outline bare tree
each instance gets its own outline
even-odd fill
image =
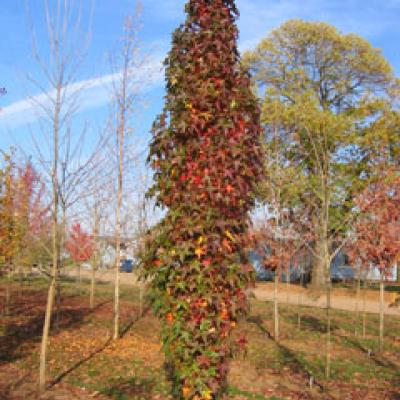
[[[48,342],[51,323],[51,319],[60,266],[60,247],[62,235],[59,228],[60,222],[60,205],[63,201],[63,193],[60,187],[62,181],[60,164],[63,160],[62,156],[65,146],[70,146],[70,142],[68,143],[73,117],[76,112],[82,88],[77,83],[77,72],[84,58],[89,36],[82,41],[82,3],[79,3],[76,8],[74,3],[59,0],[51,4],[46,0],[44,0],[45,20],[48,36],[49,54],[44,55],[39,52],[33,26],[32,27],[32,40],[33,56],[42,76],[27,76],[32,85],[41,92],[41,96],[32,96],[31,101],[36,107],[39,117],[41,131],[44,137],[44,143],[51,143],[47,155],[35,138],[34,143],[42,166],[50,177],[52,190],[52,265],[49,273],[50,277],[42,339],[40,357],[39,385],[41,392],[46,389],[46,365]],[[78,38],[81,46],[77,46]]]
[[[112,102],[115,114],[115,119],[112,124],[115,135],[115,150],[118,168],[117,181],[117,192],[115,215],[115,248],[116,252],[115,263],[114,298],[114,330],[113,337],[115,341],[119,336],[120,303],[119,298],[120,267],[121,259],[121,217],[124,193],[124,175],[127,164],[127,138],[132,129],[130,122],[133,114],[137,109],[138,102],[140,98],[142,84],[137,78],[136,73],[144,64],[144,60],[140,55],[139,40],[138,36],[140,28],[141,3],[137,2],[135,16],[130,16],[125,19],[124,28],[124,33],[118,50],[113,52],[111,59],[111,64],[115,78],[112,87]]]

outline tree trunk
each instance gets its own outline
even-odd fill
[[[53,213],[53,261],[50,284],[48,290],[47,302],[46,307],[41,346],[39,373],[39,388],[42,393],[46,388],[46,374],[47,352],[49,335],[51,324],[51,320],[52,314],[58,275],[59,259],[58,235],[57,214]],[[57,210],[57,198],[56,196],[55,207]]]
[[[59,250],[60,256],[59,267],[57,273],[56,285],[55,289],[56,293],[55,297],[56,299],[56,304],[55,329],[58,330],[59,326],[61,310],[62,295],[61,274],[65,267],[65,260],[63,256],[65,251],[65,245],[67,233],[66,231],[67,227],[66,218],[66,208],[65,204],[62,204],[61,234],[59,238],[60,242]],[[65,169],[63,169],[63,176],[62,183],[63,191],[65,194],[65,187],[64,189],[65,179]]]
[[[81,264],[79,263],[77,264],[78,274],[78,292],[79,298],[82,294],[82,286],[81,269]]]
[[[326,294],[327,305],[326,308],[326,318],[327,322],[326,333],[326,364],[325,375],[328,380],[330,378],[331,370],[331,286],[329,282],[327,283]]]
[[[99,234],[100,228],[100,216],[98,207],[97,203],[94,208],[94,225],[93,234],[95,242],[95,246],[94,251],[92,257],[92,271],[91,278],[90,301],[90,309],[94,309],[94,303],[96,284],[95,277],[96,271],[98,267],[99,258],[99,251],[98,240],[97,238]]]
[[[119,329],[120,307],[120,275],[121,253],[121,216],[122,200],[123,168],[123,138],[120,138],[120,151],[119,158],[120,156],[118,183],[117,201],[116,218],[116,246],[115,269],[114,292],[114,330],[113,339],[115,340],[119,338]]]
[[[6,287],[5,298],[4,315],[9,317],[10,313],[11,293],[11,267],[9,266],[7,270],[7,280]]]
[[[53,128],[53,155],[52,178],[52,193],[53,197],[52,212],[52,268],[51,281],[49,286],[42,338],[40,358],[39,375],[39,389],[42,393],[46,388],[46,367],[48,342],[55,292],[59,270],[59,262],[60,254],[58,226],[59,200],[58,170],[59,150],[59,121],[61,106],[61,101],[62,83],[58,82],[56,92],[57,97],[54,111]]]
[[[94,307],[95,286],[95,273],[96,271],[94,265],[92,265],[91,283],[90,296],[90,309],[92,310]]]
[[[323,227],[323,238],[324,236],[323,245],[324,243],[323,252],[323,256],[325,277],[326,299],[326,356],[325,375],[328,380],[331,374],[331,292],[332,288],[331,271],[331,258],[329,252],[328,230],[329,212],[328,202],[326,200]],[[326,199],[328,198],[326,193]]]
[[[384,285],[383,276],[381,276],[380,283],[380,313],[379,334],[379,353],[383,352],[384,346],[384,309],[385,305],[384,300],[384,289],[385,291]]]
[[[40,360],[39,383],[40,391],[43,392],[46,388],[46,371],[47,355],[48,341],[50,329],[52,312],[55,295],[56,279],[54,274],[49,285],[47,300],[43,330],[41,346]],[[53,268],[53,275],[55,272]]]
[[[357,283],[356,294],[355,313],[355,318],[354,331],[354,335],[357,336],[358,334],[357,325],[358,327],[359,319],[359,305],[361,286],[361,267],[362,266],[358,265],[358,272]]]
[[[290,285],[290,265],[287,266],[286,277],[286,300],[287,308],[289,311],[290,307],[289,299]]]
[[[143,282],[140,282],[139,287],[139,316],[142,317],[143,315],[143,286],[144,286]]]
[[[279,341],[279,314],[278,297],[279,277],[278,271],[275,271],[274,282],[274,337],[276,341]]]
[[[303,297],[303,289],[304,277],[304,273],[302,272],[300,276],[300,285],[298,299],[298,319],[297,323],[298,325],[298,329],[301,329],[301,316]]]
[[[120,137],[119,171],[118,182],[117,204],[116,217],[116,247],[115,270],[114,293],[114,330],[113,339],[115,340],[119,338],[119,329],[120,307],[120,275],[121,253],[121,216],[122,200],[123,168],[123,134],[121,139]]]
[[[57,272],[57,277],[55,287],[55,292],[56,292],[55,296],[56,306],[55,324],[55,329],[59,331],[60,317],[61,311],[62,291],[62,286],[60,276],[61,274],[60,267]]]
[[[321,237],[316,240],[314,249],[315,253],[313,257],[312,272],[311,287],[316,290],[325,290],[326,280],[325,271],[326,265],[324,257],[324,248],[328,246],[327,239]]]
[[[119,305],[119,293],[120,271],[120,266],[119,268],[120,260],[120,255],[117,255],[116,260],[115,271],[114,292],[114,328],[113,339],[115,340],[119,338],[119,310],[120,306]]]
[[[367,319],[366,304],[366,293],[368,289],[368,285],[367,278],[365,278],[363,288],[363,325],[362,329],[363,333],[362,334],[364,339],[366,336],[366,323]]]
[[[125,140],[126,118],[127,106],[128,74],[129,72],[128,67],[129,63],[125,54],[123,74],[121,83],[120,92],[118,93],[119,99],[118,98],[119,107],[118,124],[116,133],[118,148],[118,169],[117,196],[116,219],[116,230],[115,234],[116,238],[115,280],[114,283],[114,333],[113,338],[114,340],[118,339],[119,335],[120,300],[119,297],[120,271],[121,257],[121,214],[123,195],[124,156],[124,144]]]

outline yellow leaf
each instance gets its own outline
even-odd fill
[[[234,237],[233,236],[229,230],[226,230],[225,233],[228,238],[232,241],[234,241]]]
[[[198,258],[200,258],[204,253],[205,255],[205,250],[203,248],[199,247],[198,246],[195,250],[195,253]]]
[[[202,394],[203,398],[206,400],[211,400],[212,398],[212,392],[209,390],[205,390],[207,391],[203,391]]]

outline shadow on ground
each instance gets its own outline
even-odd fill
[[[327,324],[325,320],[308,315],[303,315],[301,318],[301,323],[302,329],[308,330],[320,333],[325,333],[327,330]],[[335,322],[334,320],[331,320],[331,330],[332,332],[338,329],[339,329],[339,327]],[[293,324],[297,323],[297,318],[298,317],[294,316],[290,318]]]
[[[323,393],[326,389],[316,379],[314,375],[310,370],[301,357],[294,351],[290,349],[286,346],[279,342],[275,341],[273,335],[264,327],[262,317],[258,315],[257,316],[253,316],[247,319],[248,322],[255,324],[260,331],[269,339],[273,341],[279,350],[281,357],[284,361],[285,366],[290,369],[291,372],[300,376],[301,376],[305,387],[307,386],[317,388]]]
[[[42,334],[46,300],[46,296],[32,291],[28,291],[14,302],[12,309],[12,316],[2,319],[0,324],[2,331],[0,338],[0,365],[16,361],[32,351],[31,345],[40,341]],[[59,313],[57,331],[65,330],[79,327],[87,316],[96,311],[100,307],[105,303],[98,304],[93,310],[87,307],[80,307],[75,296],[64,297]],[[52,318],[53,323],[56,319],[57,311],[53,311]],[[53,324],[52,329],[53,334],[55,330]],[[69,306],[72,302],[73,306]]]

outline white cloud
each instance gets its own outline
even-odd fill
[[[354,32],[366,37],[370,40],[388,32],[400,32],[396,16],[400,14],[400,0],[389,0],[383,3],[379,0],[267,0],[236,0],[241,14],[239,25],[241,33],[240,42],[240,51],[255,47],[261,39],[267,35],[270,30],[277,27],[285,21],[292,18],[325,21],[334,25],[344,32]],[[107,104],[110,98],[110,85],[115,78],[115,73],[85,80],[76,83],[67,88],[69,93],[80,90],[83,86],[84,90],[81,95],[80,112]],[[11,128],[35,121],[37,116],[33,102],[45,104],[52,93],[35,95],[32,99],[25,98],[4,107],[0,113],[0,126]],[[182,22],[182,11],[186,0],[154,0],[146,4],[145,12],[154,15],[159,21],[174,20],[177,25]],[[148,84],[148,88],[162,87],[163,75],[161,65],[162,55],[153,59],[143,68],[137,71],[137,78],[143,82],[151,80]],[[159,53],[169,49],[170,41],[161,36],[155,43]]]
[[[107,104],[110,100],[112,84],[119,78],[120,73],[113,73],[90,79],[83,80],[73,83],[65,88],[66,97],[70,97],[79,92],[79,96],[80,102],[78,111],[80,112]],[[38,104],[45,108],[55,97],[55,91],[39,94],[16,101],[1,109],[0,116],[0,126],[11,128],[33,122],[43,115]],[[149,60],[141,67],[133,71],[135,81],[147,91],[162,84],[163,76],[161,57],[157,57]]]

